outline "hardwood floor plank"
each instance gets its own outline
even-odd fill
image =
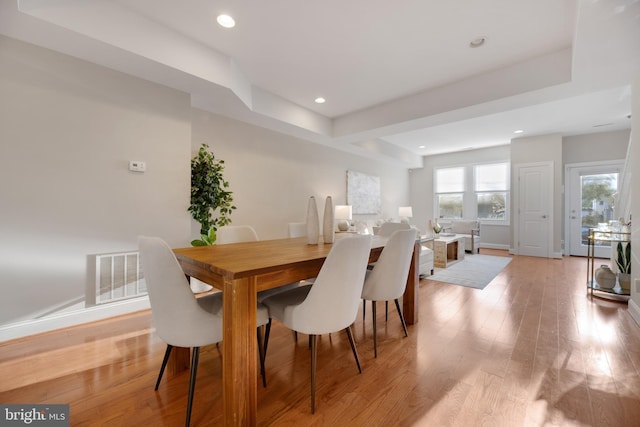
[[[259,426],[382,426],[549,426],[637,426],[640,419],[640,329],[628,314],[626,304],[586,296],[586,259],[571,257],[555,260],[516,256],[484,291],[422,279],[419,285],[420,305],[419,322],[409,327],[409,337],[405,337],[395,311],[390,310],[388,322],[384,320],[384,310],[378,310],[378,358],[373,357],[371,310],[363,324],[360,313],[353,328],[364,373],[358,374],[346,336],[342,332],[319,337],[316,414],[310,414],[310,360],[307,336],[300,335],[296,343],[291,332],[276,322],[273,327],[266,362],[268,387],[257,386],[258,411],[257,418]],[[153,389],[166,345],[155,334],[148,310],[121,317],[11,341],[0,343],[0,401],[4,403],[70,403],[72,426],[176,426],[184,423],[189,372],[164,377],[157,393]],[[221,347],[207,346],[201,352],[192,417],[193,426],[214,426],[222,423],[221,368]],[[482,249],[481,253],[508,256],[504,251]]]

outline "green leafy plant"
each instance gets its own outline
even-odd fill
[[[192,246],[206,246],[213,245],[216,239],[216,231],[212,226],[207,234],[201,234],[201,239],[192,240],[191,243]]]
[[[197,155],[191,160],[191,203],[188,209],[192,216],[200,225],[201,240],[195,240],[190,243],[194,246],[212,245],[215,241],[217,228],[231,223],[230,214],[237,208],[233,204],[232,192],[228,190],[230,184],[224,178],[223,174],[225,166],[224,160],[216,159],[212,153],[208,151],[208,144],[202,144]]]
[[[624,248],[622,242],[618,242],[617,247],[617,257],[615,261],[620,273],[627,274],[631,274],[631,242],[628,242]]]
[[[436,221],[435,224],[433,227],[433,231],[437,234],[441,232],[442,231],[442,227]]]

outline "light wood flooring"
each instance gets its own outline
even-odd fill
[[[319,338],[316,414],[311,416],[309,393],[309,350],[306,335],[295,341],[290,331],[274,323],[267,359],[268,387],[258,386],[258,424],[264,426],[548,426],[640,426],[640,329],[628,314],[626,304],[586,297],[586,259],[569,257],[560,260],[516,257],[483,291],[421,279],[419,322],[409,328],[409,338],[404,337],[393,303],[385,324],[383,304],[378,304],[378,358],[374,360],[370,307],[364,324],[360,314],[353,328],[364,371],[358,375],[345,333]],[[72,426],[183,426],[189,372],[164,379],[157,393],[153,389],[165,346],[153,332],[149,311],[8,342],[0,343],[0,403],[69,403]],[[221,424],[221,362],[219,349],[213,346],[202,349],[191,425],[209,426]],[[508,257],[507,252],[482,249],[481,253]]]

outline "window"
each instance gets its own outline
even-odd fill
[[[459,219],[463,218],[463,194],[439,194],[437,200],[438,206],[439,218],[446,219]]]
[[[508,212],[509,166],[508,162],[493,164],[475,165],[474,181],[477,203],[477,218],[481,220],[496,221],[507,221],[508,217]]]
[[[506,225],[509,221],[510,165],[508,161],[481,164],[469,164],[452,167],[434,168],[434,216],[446,224],[448,220],[459,219],[477,219],[485,223]]]
[[[464,195],[465,187],[465,167],[454,167],[450,168],[436,169],[435,173],[436,177],[436,206],[438,218],[445,219],[459,219],[463,218]]]

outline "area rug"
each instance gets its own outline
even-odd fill
[[[434,275],[425,277],[427,279],[479,289],[484,289],[503,269],[511,260],[511,257],[502,257],[478,254],[466,255],[463,260],[452,265],[445,269],[436,268]]]

